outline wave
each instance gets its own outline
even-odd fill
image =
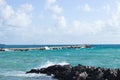
[[[45,74],[33,74],[35,73],[29,74],[25,74],[25,72],[21,71],[10,71],[8,72],[0,73],[0,80],[2,79],[3,80],[25,80],[23,79],[28,80],[57,80],[52,77],[53,76],[48,76]]]
[[[25,74],[25,72],[23,71],[7,71],[9,72],[4,72],[0,73],[1,76],[6,76],[19,77],[34,77],[47,76],[44,74]]]
[[[23,71],[2,71],[0,74],[0,76],[11,77],[9,76],[14,77],[40,77],[53,78],[50,76],[45,75],[47,74],[34,74],[36,73],[24,74],[27,72]],[[56,65],[67,65],[69,63],[65,62],[59,62],[61,63],[48,61],[47,62],[43,64],[36,68],[45,68],[49,66]]]
[[[70,63],[64,62],[66,61],[60,62],[59,63],[55,61],[55,62],[48,61],[38,67],[36,68],[46,68],[53,65],[68,65]]]

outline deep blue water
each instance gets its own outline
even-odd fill
[[[40,51],[36,50],[32,51],[12,51],[0,52],[0,80],[53,80],[52,78],[42,74],[25,74],[26,71],[31,69],[32,68],[39,68],[44,67],[55,64],[68,64],[75,65],[79,64],[88,65],[104,67],[109,68],[120,68],[120,45],[90,45],[93,47],[89,48],[75,49],[71,49],[53,50],[46,50]],[[3,47],[15,47],[20,48],[33,47],[54,46],[52,45],[6,45]],[[60,45],[55,45],[58,46],[62,46]]]

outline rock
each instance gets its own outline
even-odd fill
[[[115,70],[111,69],[106,69],[108,70],[104,71],[104,78],[108,79],[109,80],[116,80],[117,76],[117,70],[113,69]]]
[[[5,49],[1,48],[0,47],[0,51],[5,51]]]
[[[84,72],[79,74],[79,78],[82,80],[85,80],[88,76],[87,72]]]
[[[67,65],[62,66],[60,65],[56,65],[50,66],[46,68],[36,69],[30,69],[32,70],[25,72],[28,73],[35,73],[39,74],[40,73],[49,75],[53,75],[53,77],[59,80],[120,80],[120,70],[118,69],[108,69],[99,67],[85,66],[78,64],[80,65],[75,66]]]
[[[32,70],[25,72],[28,73],[38,73],[36,74],[40,73],[40,70],[39,69],[30,69]]]
[[[118,69],[117,72],[117,76],[116,80],[120,80],[120,69]]]

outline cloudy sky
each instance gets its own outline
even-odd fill
[[[120,0],[0,0],[0,45],[1,43],[8,44],[120,44]]]

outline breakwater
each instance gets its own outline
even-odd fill
[[[50,47],[46,46],[42,47],[30,48],[0,48],[0,51],[23,51],[36,50],[55,50],[66,49],[70,49],[83,48],[90,48],[92,46],[88,45],[71,45],[69,46],[52,46]]]

